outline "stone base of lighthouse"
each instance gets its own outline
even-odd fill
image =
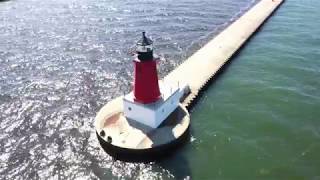
[[[170,153],[180,144],[186,141],[189,137],[189,133],[190,117],[188,112],[185,107],[180,104],[160,125],[158,128],[152,128],[136,121],[128,118],[124,116],[123,97],[118,97],[104,106],[98,113],[95,120],[95,127],[99,142],[105,151],[117,159],[131,161],[135,161],[153,160]]]

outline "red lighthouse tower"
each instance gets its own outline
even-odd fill
[[[145,104],[153,103],[160,99],[161,95],[159,87],[157,72],[156,61],[153,55],[153,44],[152,40],[146,37],[145,32],[142,33],[142,38],[137,44],[137,50],[136,48],[137,55],[133,62],[134,62],[134,86],[133,90],[134,94],[134,101]]]
[[[133,91],[123,97],[123,110],[124,116],[131,121],[134,121],[152,128],[157,128],[162,122],[166,120],[169,115],[179,106],[180,98],[183,95],[184,89],[182,89],[178,86],[173,84],[162,81],[159,83],[158,79],[157,70],[157,65],[156,60],[153,55],[153,44],[152,40],[146,37],[144,31],[142,34],[142,39],[137,43],[136,47],[136,51],[137,55],[134,60],[134,84]]]

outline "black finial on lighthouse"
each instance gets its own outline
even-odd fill
[[[139,44],[146,46],[148,45],[152,45],[153,43],[153,41],[147,37],[146,38],[145,32],[142,32],[142,40],[141,38],[140,42],[137,43],[141,43]]]
[[[146,37],[145,32],[142,32],[142,39],[137,42],[137,46],[136,51],[138,55],[138,59],[141,61],[144,61],[153,60],[153,42],[150,38]]]

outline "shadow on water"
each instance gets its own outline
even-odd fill
[[[190,166],[190,163],[188,159],[186,151],[190,148],[191,144],[190,143],[186,143],[184,146],[178,149],[171,155],[166,158],[156,161],[155,165],[157,165],[159,166],[170,173],[173,177],[173,179],[178,179],[176,180],[185,179],[192,179],[192,174]]]
[[[117,154],[113,154],[112,167],[119,166],[119,171],[123,171],[124,167],[128,167],[128,164],[134,165],[131,171],[130,177],[123,176],[129,179],[135,179],[140,177],[142,169],[140,168],[147,168],[150,164],[153,172],[157,174],[162,174],[163,177],[167,177],[170,179],[178,179],[176,180],[185,179],[192,179],[192,175],[189,161],[186,152],[191,148],[190,139],[190,131],[189,129],[183,138],[185,140],[174,143],[174,147],[170,147],[170,151],[161,148],[159,149],[157,148],[155,149],[157,152],[141,152],[132,152],[129,154],[122,154],[119,157]],[[108,151],[104,150],[111,155],[114,152],[110,152],[110,146]],[[102,144],[103,149],[105,145]]]
[[[170,173],[174,179],[180,180],[181,179],[193,179],[192,172],[190,165],[190,162],[188,156],[189,155],[188,151],[190,151],[192,146],[191,141],[191,135],[193,131],[192,124],[192,122],[189,127],[188,134],[187,138],[181,146],[174,150],[171,154],[164,158],[161,158],[154,163]]]

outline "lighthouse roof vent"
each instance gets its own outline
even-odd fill
[[[137,43],[138,46],[148,46],[153,44],[153,42],[150,38],[146,37],[145,32],[142,32],[142,39],[140,39]]]

